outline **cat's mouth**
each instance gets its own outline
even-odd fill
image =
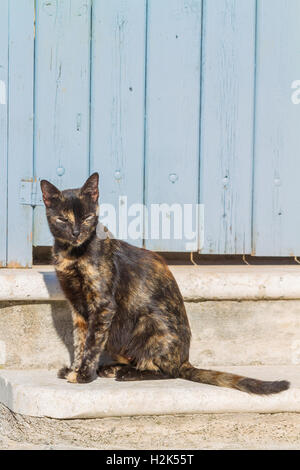
[[[88,236],[80,235],[79,236],[75,238],[75,236],[70,242],[70,244],[73,246],[77,247],[81,245],[89,238]]]
[[[85,239],[78,238],[76,239],[71,241],[71,244],[74,246],[79,246],[84,243]]]

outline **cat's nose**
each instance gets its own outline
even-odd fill
[[[76,237],[79,235],[80,231],[78,228],[74,228],[72,232],[73,236]]]

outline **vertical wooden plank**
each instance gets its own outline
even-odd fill
[[[34,27],[34,0],[9,0],[9,95],[8,99],[9,107],[8,171],[8,249],[7,260],[9,266],[30,266],[32,259],[32,210],[31,206],[20,205],[20,182],[22,178],[27,179],[32,178],[33,156],[33,91]]]
[[[8,0],[0,0],[0,73],[0,170],[0,241],[0,267],[4,267],[6,264],[7,238],[7,154],[8,114],[7,100],[8,78],[8,8],[9,10]]]
[[[256,116],[254,210],[253,253],[259,256],[285,256],[300,255],[300,198],[299,183],[300,161],[299,157],[300,141],[300,106],[293,103],[291,98],[294,91],[291,87],[293,82],[300,79],[300,67],[299,52],[300,30],[299,26],[300,10],[300,2],[296,0],[259,0],[258,5],[256,102]]]
[[[242,1],[238,0],[205,0],[203,15],[203,50],[201,127],[200,202],[205,205],[204,244],[201,253],[228,254],[242,254],[251,252],[252,185],[254,88],[255,48],[255,0]]]
[[[100,171],[100,201],[103,208],[105,204],[110,204],[116,209],[116,227],[110,226],[111,230],[116,232],[115,235],[141,247],[143,238],[142,227],[139,239],[131,239],[126,230],[127,212],[132,204],[143,204],[143,179],[144,165],[143,161],[144,145],[145,44],[146,28],[146,0],[96,0],[93,5],[92,99],[91,120],[91,171]],[[130,215],[127,222],[132,220]]]
[[[183,204],[193,204],[194,208],[198,201],[199,132],[200,82],[201,28],[201,14],[202,4],[201,0],[149,0],[148,25],[147,95],[146,110],[146,178],[145,198],[149,214],[151,204],[179,204],[183,212]],[[148,234],[150,238],[146,242],[146,247],[154,250],[167,251],[186,251],[191,249],[191,243],[182,236],[178,238],[164,239],[162,232],[156,233],[158,221],[152,217]],[[167,210],[167,215],[173,223],[172,211]],[[180,212],[177,219],[180,227]],[[196,249],[197,240],[194,243]]]
[[[77,187],[81,186],[88,175],[89,165],[89,110],[90,88],[90,36],[91,0],[86,0],[38,0],[36,13],[35,88],[35,164],[34,173],[36,177],[50,179],[60,188]],[[46,222],[44,206],[37,206],[34,211],[34,245],[52,245],[52,239]]]

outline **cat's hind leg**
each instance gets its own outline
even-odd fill
[[[131,357],[131,363],[118,371],[116,376],[116,380],[121,381],[148,380],[158,380],[178,377],[182,354],[181,351],[182,347],[181,342],[176,333],[169,326],[161,313],[158,311],[140,317],[132,334],[127,350],[128,357]]]
[[[103,365],[105,366],[100,366],[97,371],[98,376],[100,377],[111,378],[115,378],[120,369],[124,368],[126,366],[120,365]]]
[[[163,373],[159,370],[139,370],[132,366],[122,366],[116,373],[116,381],[130,381],[153,380],[159,380],[173,378],[168,375]]]
[[[130,360],[121,355],[117,354],[112,354],[112,358],[113,362],[114,363],[102,364],[98,367],[97,373],[99,377],[115,378],[118,371],[126,366],[130,364]]]

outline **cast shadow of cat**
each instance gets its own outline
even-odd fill
[[[51,271],[39,271],[43,277],[45,285],[48,291],[51,302],[51,311],[53,326],[58,336],[68,351],[70,364],[72,364],[74,357],[74,340],[71,308],[66,300],[63,300],[63,296],[58,283],[55,272]],[[61,359],[63,365],[65,357]]]

